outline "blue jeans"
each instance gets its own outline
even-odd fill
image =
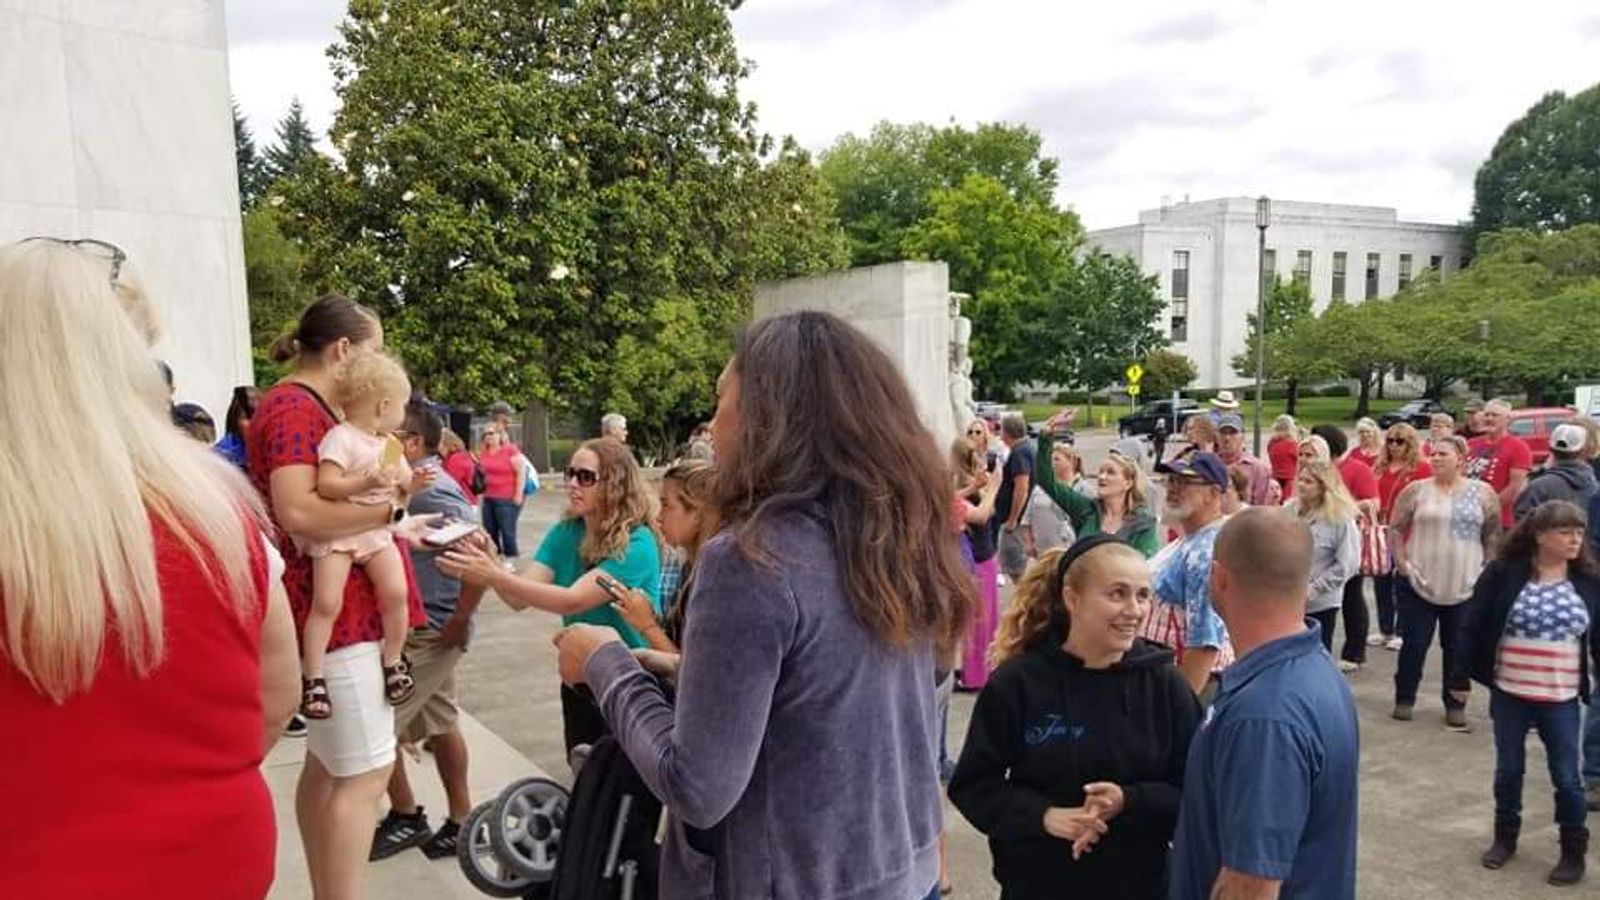
[[[1591,696],[1587,712],[1582,741],[1582,772],[1585,779],[1590,786],[1600,786],[1600,690]]]
[[[1386,637],[1397,636],[1396,623],[1396,583],[1405,577],[1393,574],[1374,576],[1374,588],[1378,628],[1380,633]]]
[[[1491,693],[1490,707],[1496,752],[1493,788],[1496,824],[1520,824],[1526,755],[1526,736],[1529,730],[1536,730],[1545,748],[1550,776],[1555,789],[1555,820],[1561,827],[1583,827],[1587,814],[1582,777],[1579,770],[1579,726],[1580,704],[1576,699],[1559,703],[1528,702],[1495,688]]]
[[[508,500],[484,498],[482,512],[483,527],[503,557],[510,559],[518,556],[517,533],[517,523],[521,510],[521,506]]]
[[[1395,677],[1395,701],[1397,705],[1414,706],[1425,667],[1427,655],[1437,629],[1443,658],[1444,682],[1440,691],[1445,709],[1464,708],[1464,704],[1450,696],[1451,690],[1470,691],[1470,683],[1463,679],[1453,684],[1449,677],[1458,648],[1461,628],[1466,605],[1442,606],[1431,603],[1416,593],[1407,578],[1398,576],[1395,580],[1399,632],[1403,641]]]

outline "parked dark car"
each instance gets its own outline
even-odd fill
[[[1175,437],[1181,434],[1185,422],[1189,416],[1201,411],[1200,405],[1192,399],[1182,398],[1176,401],[1165,399],[1147,403],[1134,412],[1117,420],[1119,433],[1123,436],[1151,435],[1158,420],[1166,420],[1169,430],[1169,436]]]
[[[1386,429],[1393,425],[1405,422],[1424,432],[1430,427],[1432,415],[1439,413],[1451,414],[1449,410],[1439,401],[1430,399],[1415,399],[1407,402],[1397,409],[1378,416],[1377,422],[1380,428]]]

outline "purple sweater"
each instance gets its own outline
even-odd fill
[[[670,831],[660,881],[672,896],[709,895],[729,900],[923,900],[938,879],[937,840],[941,826],[932,651],[927,641],[899,653],[884,645],[855,619],[846,595],[827,529],[817,520],[795,513],[772,522],[768,545],[782,550],[781,560],[770,570],[743,558],[726,532],[707,544],[697,561],[674,708],[620,642],[602,646],[589,659],[585,674],[621,744],[645,780],[677,818],[694,828],[707,829],[714,860],[707,867],[683,863],[694,855],[677,828]],[[689,884],[714,869],[714,888]]]

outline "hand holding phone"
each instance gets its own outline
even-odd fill
[[[422,535],[422,541],[431,547],[440,548],[447,547],[467,537],[476,531],[477,526],[469,522],[456,520],[443,523],[438,527]]]

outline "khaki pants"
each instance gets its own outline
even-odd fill
[[[416,687],[414,694],[408,701],[395,709],[396,736],[402,743],[418,743],[430,737],[449,733],[455,729],[459,712],[455,700],[455,668],[465,651],[459,647],[445,647],[441,645],[439,632],[428,626],[410,632],[405,645],[405,652],[412,665],[412,674]]]

